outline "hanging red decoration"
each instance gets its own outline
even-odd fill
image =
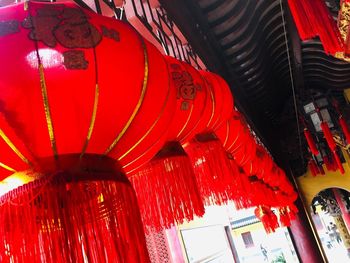
[[[165,228],[169,228],[175,224],[182,224],[184,220],[189,221],[193,220],[194,216],[202,216],[205,212],[204,207],[191,164],[187,155],[179,143],[175,142],[168,142],[150,162],[146,164],[129,176],[137,195],[143,222],[147,233],[158,231]]]
[[[310,132],[306,127],[304,130],[304,135],[306,139],[307,143],[312,154],[317,155],[319,154],[319,152],[312,136]]]
[[[175,224],[181,224],[185,220],[190,221],[195,216],[202,216],[204,213],[204,206],[200,196],[191,162],[180,143],[186,141],[199,131],[204,129],[204,125],[199,122],[203,113],[208,94],[206,85],[201,76],[192,66],[171,57],[165,57],[168,66],[170,78],[170,86],[177,94],[175,114],[168,128],[167,139],[168,141],[152,160],[134,171],[129,171],[129,175],[138,197],[142,216],[146,231],[158,231],[163,228],[168,228]]]
[[[343,41],[340,34],[339,30],[328,8],[323,0],[287,0],[293,17],[299,33],[300,38],[303,40],[311,39],[317,36],[319,37],[326,53],[334,55],[338,52],[343,52]]]
[[[279,221],[281,226],[286,227],[290,227],[291,225],[291,219],[288,212],[286,207],[283,207],[279,209]]]
[[[115,161],[110,158],[87,154],[82,160],[76,155],[60,156],[60,164],[54,163],[52,159],[41,160],[41,174],[30,171],[18,173],[11,176],[15,180],[25,180],[30,182],[11,191],[0,197],[0,243],[0,262],[107,262],[113,258],[113,262],[125,262],[126,257],[131,262],[149,262],[140,215],[138,210],[137,201],[132,187],[125,176],[116,165]],[[57,165],[57,169],[51,169]]]
[[[230,192],[230,186],[232,183],[232,173],[227,155],[219,139],[212,133],[208,133],[206,134],[198,134],[185,148],[191,160],[193,168],[195,173],[198,186],[205,205],[217,204],[218,205],[225,204],[229,200]]]
[[[340,116],[339,119],[339,123],[344,134],[347,144],[349,144],[350,142],[350,132],[348,128],[348,126],[343,116]]]
[[[1,35],[2,76],[0,85],[2,106],[1,110],[4,121],[30,151],[31,155],[25,157],[33,163],[35,158],[70,153],[97,153],[107,155],[117,159],[124,166],[142,154],[144,149],[153,148],[156,153],[165,141],[161,135],[165,133],[174,111],[176,94],[169,86],[167,66],[161,54],[151,45],[140,37],[133,29],[122,22],[106,18],[80,8],[73,4],[53,4],[29,2],[28,10],[24,10],[23,4],[1,9],[2,28],[5,30]],[[155,154],[138,159],[138,166],[146,162]],[[18,171],[17,163],[7,163],[7,154],[3,162]],[[62,33],[66,30],[73,33],[72,37]],[[17,54],[15,59],[11,54]]]
[[[333,154],[334,159],[337,166],[339,170],[343,175],[345,171],[343,167],[340,159],[336,151],[337,149],[337,147],[332,134],[329,127],[327,122],[323,121],[321,124],[321,128],[324,134],[325,140],[326,138],[327,143]]]
[[[233,113],[233,100],[232,95],[228,86],[220,77],[212,73],[201,71],[201,74],[206,83],[208,95],[201,121],[201,125],[205,124],[204,129],[191,140],[183,145],[190,158],[193,166],[197,181],[203,200],[205,204],[222,204],[228,202],[229,190],[228,184],[232,181],[232,173],[225,149],[223,147],[221,142],[214,133],[214,130],[229,119]]]
[[[268,233],[275,232],[275,229],[279,227],[277,216],[275,214],[269,207],[264,206],[260,206],[255,209],[255,214],[258,219],[262,222],[266,232]]]
[[[81,8],[72,3],[41,3],[32,1],[0,9],[0,54],[2,61],[0,67],[2,74],[0,82],[0,143],[2,179],[10,173],[29,169],[44,174],[43,181],[50,175],[57,177],[67,171],[70,177],[74,178],[81,172],[80,165],[91,154],[97,154],[101,160],[108,156],[118,161],[121,167],[133,162],[133,167],[138,167],[151,159],[166,141],[165,134],[174,113],[177,93],[170,88],[167,66],[162,55],[127,24],[97,15]],[[92,223],[84,225],[81,217],[70,212],[77,203],[76,211],[80,211],[77,201],[67,205],[68,212],[61,215],[67,223],[58,225],[66,235],[79,239],[79,231],[86,231],[86,236],[75,249],[92,258],[101,255],[110,259],[132,262],[148,262],[137,209],[133,200],[133,190],[126,196],[131,200],[122,199],[123,186],[109,193],[103,180],[104,173],[100,165],[89,168],[84,184],[96,185],[101,188],[104,202],[118,204],[126,203],[125,218],[116,226],[117,210],[106,210],[106,221],[110,221],[111,225]],[[17,253],[19,242],[22,247],[32,246],[26,236],[32,225],[28,223],[17,226],[18,220],[12,224],[2,224],[1,232],[21,231],[16,238],[9,239],[0,246],[0,255],[6,255],[9,248]],[[6,210],[14,202],[18,203],[26,199],[30,204],[32,194],[38,191],[36,187],[40,182],[35,182],[22,188],[18,197],[16,191],[3,197],[0,213],[16,218],[16,215]],[[54,183],[49,183],[47,197],[51,203],[54,193],[61,195],[56,199],[69,203],[69,198],[88,197],[89,191],[84,194],[82,188],[74,195],[64,188],[78,188],[56,178]],[[62,252],[62,246],[75,242],[62,237],[63,244],[57,247],[54,242],[31,251],[22,249],[23,255],[29,252],[27,260],[35,253],[45,254],[49,261],[56,260],[56,255]],[[42,208],[21,213],[29,216],[36,212],[48,222],[61,212],[57,203],[52,206],[45,206],[45,214]],[[66,154],[74,154],[75,158],[61,173],[62,163]],[[80,206],[97,215],[99,208],[94,198],[95,203]],[[106,236],[106,241],[113,238],[113,245],[101,243],[95,239],[94,234]],[[41,232],[33,232],[33,237],[38,247],[41,241]],[[35,209],[23,203],[21,209]],[[45,234],[55,237],[53,232],[46,230]],[[35,218],[26,218],[26,222],[34,222]],[[52,161],[42,163],[44,157]],[[51,190],[52,184],[56,187],[59,191]],[[60,262],[78,262],[64,259]],[[153,149],[145,154],[145,149]],[[123,179],[128,189],[129,183]],[[122,171],[118,164],[117,172]],[[80,230],[79,225],[87,229]]]
[[[230,188],[228,192],[229,196],[229,199],[233,201],[237,209],[252,207],[250,198],[249,200],[250,188],[250,183],[247,176],[244,172],[238,165],[236,161],[231,153],[227,152],[228,160],[229,158],[230,168],[232,175],[231,183],[229,184]],[[230,118],[229,120],[222,124],[219,128],[215,130],[215,133],[221,141],[223,146],[225,150],[229,150],[232,146],[237,140],[239,130],[240,129],[233,125],[233,118]],[[235,115],[239,113],[236,110],[234,114]]]
[[[319,173],[316,162],[312,159],[310,159],[308,163],[309,168],[311,172],[312,176],[314,176],[314,177],[318,175]]]

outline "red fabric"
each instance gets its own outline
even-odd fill
[[[300,38],[303,40],[311,39],[317,36],[319,37],[321,41],[325,51],[328,54],[334,54],[337,52],[342,52],[344,47],[343,46],[343,41],[341,37],[335,21],[332,17],[330,12],[328,8],[323,0],[287,0],[293,17],[299,33]]]
[[[16,262],[109,262],[112,258],[114,262],[136,262],[150,262],[148,256],[141,220],[134,191],[124,175],[119,172],[107,172],[105,165],[102,172],[88,172],[81,170],[77,174],[77,169],[68,171],[62,171],[47,175],[35,181],[20,187],[0,197],[0,261],[5,263]]]
[[[312,154],[317,155],[319,154],[319,152],[312,136],[309,130],[305,128],[304,131],[304,135],[308,144],[310,150]]]
[[[346,122],[343,117],[342,115],[339,119],[339,123],[340,125],[346,140],[347,144],[349,144],[350,142],[350,132]]]
[[[14,5],[0,10],[1,22],[18,21],[18,31],[1,36],[0,53],[2,60],[0,67],[2,74],[0,85],[1,114],[14,135],[22,142],[15,147],[21,148],[21,144],[26,146],[32,154],[25,157],[34,159],[53,155],[45,114],[38,65],[37,50],[41,59],[47,89],[48,99],[58,154],[81,153],[87,137],[93,109],[96,82],[99,86],[100,90],[95,122],[91,138],[86,149],[87,153],[104,153],[126,126],[139,101],[143,85],[145,70],[144,50],[140,36],[129,26],[120,21],[110,19],[82,9],[71,3],[43,3],[29,2],[30,17],[22,4]],[[175,93],[169,87],[169,81],[166,63],[161,54],[145,40],[149,68],[146,94],[140,108],[132,122],[109,155],[120,160],[124,166],[138,157],[138,165],[146,162],[160,149],[166,138],[162,137],[172,118],[175,107]],[[2,160],[11,159],[12,150],[8,146],[0,148]],[[85,56],[83,61],[68,60],[68,55],[75,52]],[[78,66],[85,61],[85,69],[69,69],[68,63]],[[143,155],[144,150],[152,147],[153,154]],[[83,38],[82,32],[95,33],[89,38]],[[70,29],[73,35],[69,37],[60,33]],[[16,167],[21,169],[22,161],[18,158]],[[73,43],[77,47],[71,48],[72,39],[77,41]],[[10,141],[18,141],[11,134]],[[31,18],[35,24],[33,29],[30,23]],[[30,39],[37,36],[37,41]],[[75,24],[80,19],[81,23]],[[45,12],[51,14],[45,16]]]

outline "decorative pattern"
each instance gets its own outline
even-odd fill
[[[1,21],[0,24],[0,37],[6,36],[12,34],[19,32],[19,22],[15,20],[10,20],[8,21]]]
[[[79,50],[71,50],[63,52],[63,54],[64,62],[63,62],[66,68],[71,70],[74,69],[87,69],[88,67],[89,62],[85,59],[85,54],[83,51]]]

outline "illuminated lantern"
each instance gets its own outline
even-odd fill
[[[99,172],[103,163],[85,170],[81,163],[90,162],[90,154],[97,154],[101,160],[109,157],[119,161],[115,172],[120,173],[120,166],[126,166],[148,149],[152,149],[149,154],[144,155],[132,164],[137,167],[153,157],[152,152],[157,152],[165,142],[165,133],[172,118],[175,107],[175,92],[170,88],[167,66],[161,54],[130,27],[122,22],[99,16],[69,3],[51,4],[45,3],[27,2],[0,10],[0,54],[2,61],[0,67],[2,74],[0,82],[0,149],[2,176],[18,171],[31,170],[38,174],[43,174],[43,180],[58,176],[59,172],[68,173],[72,181],[81,172],[88,172],[88,176],[81,179],[89,185],[97,181],[104,185],[107,181],[103,177],[104,172]],[[121,255],[125,255],[129,262],[148,262],[147,255],[143,237],[124,238],[123,233],[139,233],[140,219],[135,211],[133,220],[114,223],[105,230],[115,234],[113,239]],[[37,247],[35,261],[39,261],[41,253],[59,263],[54,254],[47,250],[40,250],[42,242],[39,232],[32,231],[33,241]],[[67,213],[63,214],[67,235],[76,235],[76,229],[68,226],[80,223],[70,221],[78,220]],[[16,240],[15,235],[1,244],[0,253],[3,257],[12,246]],[[32,202],[30,192],[17,197],[16,193],[11,195],[16,200]],[[47,207],[50,216],[44,220],[52,220],[51,215],[59,213],[57,206]],[[63,187],[49,180],[47,191],[44,184],[40,189],[46,192],[52,187]],[[139,209],[131,199],[128,210],[118,210],[118,213],[128,213],[129,209]],[[69,166],[61,168],[66,155],[73,156]],[[81,201],[90,197],[90,191],[80,191]],[[87,236],[93,233],[81,222],[81,229]],[[100,226],[97,221],[89,224],[95,231],[100,231]],[[23,256],[32,257],[33,251],[22,249]],[[106,249],[104,256],[120,262],[120,257],[109,256]],[[32,229],[39,229],[24,222],[23,231],[29,231],[26,226]],[[6,196],[0,206],[0,210],[8,207]],[[107,218],[113,219],[113,211],[105,209]],[[75,249],[84,254],[84,243]],[[135,247],[141,255],[145,255],[143,259],[133,253]],[[100,243],[90,248],[99,251],[102,247]],[[35,182],[27,188],[37,189]],[[123,178],[123,184],[129,189],[128,182]],[[108,195],[103,194],[103,200],[107,201]],[[64,196],[61,200],[68,200],[70,196]],[[114,197],[113,202],[122,202]],[[22,240],[24,247],[28,240]],[[43,159],[52,161],[42,163]],[[125,243],[127,239],[135,241]],[[49,168],[45,167],[46,163],[50,164]],[[84,207],[84,201],[79,204]]]
[[[214,130],[229,119],[233,113],[233,98],[229,88],[225,81],[220,77],[212,73],[201,71],[200,72],[208,87],[208,99],[206,103],[205,110],[202,115],[200,126],[204,127],[196,134],[192,140],[184,144],[185,149],[191,159],[197,181],[204,203],[209,205],[226,203],[229,198],[230,192],[228,184],[232,178],[232,174],[226,152],[222,145],[221,141],[215,136]]]
[[[204,206],[197,185],[191,162],[186,153],[182,147],[180,142],[184,142],[190,138],[196,133],[204,128],[201,122],[202,115],[205,109],[208,94],[206,85],[198,71],[186,63],[182,62],[170,57],[166,57],[167,62],[171,79],[170,83],[172,88],[176,91],[177,97],[177,102],[175,114],[168,131],[167,138],[168,141],[152,160],[138,169],[128,174],[137,194],[143,221],[147,232],[159,230],[163,228],[168,228],[175,224],[181,224],[185,220],[189,221],[193,219],[195,215],[201,217],[204,213]]]

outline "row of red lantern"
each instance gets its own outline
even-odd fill
[[[18,257],[30,258],[37,262],[44,254],[48,261],[58,254],[62,246],[44,246],[40,238],[42,227],[51,234],[56,231],[75,240],[75,249],[79,256],[84,255],[86,248],[76,237],[83,235],[92,242],[91,232],[100,235],[106,231],[113,236],[117,249],[111,248],[111,254],[102,253],[103,246],[98,242],[88,250],[92,258],[96,255],[113,258],[119,249],[130,247],[129,240],[135,240],[135,246],[140,250],[146,250],[138,223],[138,212],[133,213],[134,221],[123,220],[119,222],[115,216],[116,211],[127,217],[132,214],[125,208],[126,202],[115,197],[118,191],[102,192],[98,189],[99,182],[114,181],[105,176],[111,172],[104,169],[107,156],[118,161],[127,173],[138,195],[142,213],[145,220],[148,205],[161,216],[157,219],[150,214],[149,225],[164,226],[204,213],[203,203],[221,203],[234,198],[232,192],[238,184],[225,151],[213,132],[231,118],[234,106],[231,94],[225,82],[217,76],[206,72],[199,72],[187,65],[162,56],[154,47],[141,37],[130,27],[122,22],[102,17],[71,4],[55,4],[30,2],[0,9],[0,49],[2,77],[0,81],[0,154],[1,180],[12,173],[19,171],[35,175],[33,188],[28,186],[13,191],[1,199],[0,211],[4,217],[22,223],[18,209],[31,209],[26,220],[38,227],[29,229],[25,226],[20,232],[25,235],[15,236],[7,229],[3,229],[0,257],[7,258],[10,250]],[[84,219],[59,211],[70,208],[65,205],[50,206],[57,192],[58,200],[67,201],[74,188],[69,185],[76,180],[84,180],[84,189],[79,193],[77,209],[88,211],[92,206],[97,208],[95,217],[89,222],[90,229],[85,229]],[[130,250],[126,249],[120,253],[131,262],[140,262],[138,255]],[[13,200],[18,198],[19,192],[21,196],[18,208],[11,210]],[[256,159],[251,165],[258,173],[260,169],[256,165],[267,168]],[[129,190],[130,186],[125,178],[118,178],[117,183],[122,184]],[[244,157],[236,159],[248,163],[251,153],[247,158],[244,149]],[[114,201],[113,211],[104,204]],[[42,222],[55,222],[56,226],[42,225]],[[150,161],[151,169],[145,169],[142,165]],[[105,219],[103,229],[98,223],[101,218]],[[116,164],[111,170],[122,173]],[[18,241],[25,245],[26,249],[19,249]],[[83,200],[90,200],[96,202],[91,206]],[[36,222],[35,213],[40,213],[40,220]],[[231,153],[238,156],[241,147]],[[36,182],[47,182],[38,188]],[[290,192],[283,183],[283,191]],[[29,241],[34,249],[27,249]],[[78,178],[82,172],[85,179]]]
[[[147,164],[134,171],[129,172],[129,176],[136,190],[146,230],[168,227],[175,223],[181,223],[185,220],[192,220],[194,216],[201,216],[204,212],[204,205],[221,204],[234,201],[239,209],[259,205],[266,205],[278,207],[289,207],[295,199],[295,194],[283,171],[275,165],[273,161],[264,148],[256,144],[255,140],[239,113],[233,109],[232,97],[228,86],[220,77],[208,72],[198,72],[189,65],[171,58],[167,58],[168,64],[172,78],[171,83],[177,92],[177,106],[173,123],[169,128],[169,140],[158,154]],[[250,183],[248,175],[257,175],[259,179],[263,179],[264,183]],[[288,202],[282,202],[276,193],[277,188],[286,198]],[[227,153],[235,158],[230,160]],[[237,164],[242,168],[241,172]]]

